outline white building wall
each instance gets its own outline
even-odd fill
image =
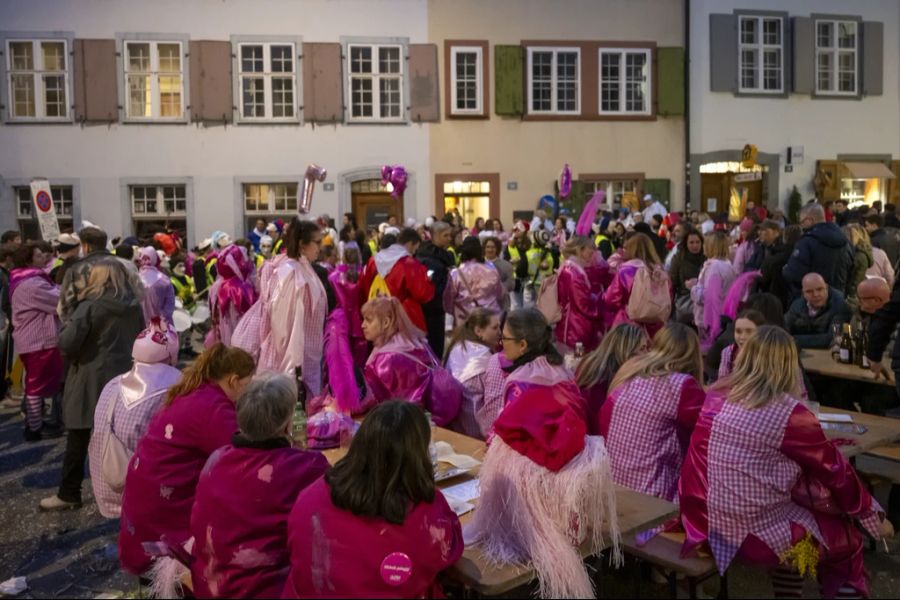
[[[400,125],[237,125],[204,127],[171,124],[143,125],[117,123],[110,126],[48,125],[44,124],[0,125],[0,181],[36,177],[80,179],[81,217],[102,226],[113,236],[125,232],[130,219],[120,183],[126,178],[192,178],[194,206],[189,212],[188,234],[194,243],[217,228],[234,234],[244,215],[234,178],[263,176],[300,177],[310,162],[328,169],[328,182],[336,183],[334,191],[327,192],[318,184],[312,211],[337,217],[349,209],[349,183],[341,183],[340,173],[387,164],[403,164],[412,176],[405,195],[405,216],[423,217],[431,212],[432,201],[428,155],[428,127],[420,124]],[[117,33],[189,34],[192,40],[229,40],[232,35],[301,36],[304,42],[339,42],[342,36],[407,37],[410,43],[428,43],[427,4],[425,0],[197,0],[186,2],[182,0],[68,0],[64,2],[44,0],[4,0],[0,5],[0,31],[66,31],[78,38],[114,39]],[[9,189],[1,190],[0,229],[15,228],[15,211]]]
[[[838,154],[891,154],[895,160],[900,156],[900,9],[900,2],[893,0],[790,0],[691,0],[690,143],[691,155],[742,148],[747,143],[755,144],[761,153],[781,154],[778,202],[784,208],[793,185],[807,198],[814,196],[813,181],[816,159],[836,159]],[[709,14],[731,14],[735,9],[787,11],[791,17],[818,14],[860,15],[864,21],[879,21],[884,23],[883,95],[864,97],[860,100],[811,99],[809,95],[790,94],[788,98],[759,98],[737,97],[729,93],[710,93]],[[795,164],[792,173],[784,173],[787,146],[804,146],[805,158],[802,165]],[[700,189],[692,189],[692,197],[699,198]]]

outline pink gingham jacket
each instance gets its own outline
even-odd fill
[[[733,360],[737,357],[735,356],[737,348],[736,344],[731,344],[722,351],[720,361],[717,378],[720,379],[730,375],[733,365]]]
[[[600,418],[601,435],[605,438],[610,458],[614,482],[639,492],[659,497],[672,502],[676,501],[679,475],[693,429],[703,404],[705,396],[703,389],[690,374],[673,373],[656,377],[635,377],[612,391],[601,409]]]
[[[59,288],[46,277],[37,274],[38,270],[34,269],[36,273],[23,279],[15,287],[11,297],[13,330],[12,334],[17,353],[24,354],[57,347],[60,327],[60,322],[56,309],[59,299]],[[14,276],[19,269],[14,269]]]

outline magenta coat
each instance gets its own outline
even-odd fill
[[[384,345],[375,349],[368,359],[364,372],[365,381],[368,388],[368,397],[363,407],[364,411],[384,401],[400,398],[420,406],[431,413],[436,425],[445,426],[456,418],[463,400],[464,392],[463,386],[439,363],[425,342],[413,342],[397,333]]]
[[[349,340],[354,364],[361,369],[365,364],[368,353],[368,346],[363,334],[360,298],[359,281],[354,282],[349,280],[346,275],[349,269],[348,265],[341,264],[328,276],[335,293],[338,307],[343,308],[348,320]]]
[[[598,347],[603,327],[602,295],[593,294],[590,279],[584,267],[571,258],[566,260],[559,272],[557,285],[558,299],[563,318],[555,325],[555,339],[573,350],[579,342],[583,344],[585,352],[589,352]]]
[[[280,596],[286,582],[290,565],[287,544],[287,518],[300,492],[324,474],[329,467],[327,460],[319,453],[303,451],[290,447],[287,439],[254,443],[236,434],[231,444],[218,449],[209,458],[197,484],[189,530],[194,538],[191,570],[194,595],[199,598],[275,598]]]
[[[499,313],[506,309],[508,304],[506,288],[502,284],[499,272],[493,265],[470,260],[464,263],[450,272],[443,295],[444,310],[453,316],[456,327],[462,324],[470,313],[477,307],[489,309]]]
[[[412,507],[402,525],[393,524],[378,518],[356,516],[333,505],[327,483],[321,479],[300,493],[288,520],[288,545],[290,553],[291,570],[282,598],[405,598],[442,597],[435,581],[438,574],[455,563],[463,553],[464,545],[459,520],[440,491],[436,490],[434,499],[431,503],[422,502]]]
[[[645,263],[637,258],[621,264],[618,268],[609,287],[604,293],[603,298],[606,308],[606,329],[609,330],[622,323],[629,323],[637,325],[645,329],[649,338],[653,338],[658,331],[664,326],[665,322],[655,323],[637,323],[630,320],[626,311],[637,271]],[[671,294],[671,281],[669,285]]]
[[[207,381],[191,393],[177,399],[153,418],[145,436],[141,439],[129,464],[123,499],[119,539],[120,561],[124,569],[133,574],[142,574],[152,563],[143,549],[142,542],[157,542],[164,534],[172,544],[182,543],[190,537],[189,527],[196,486],[202,469],[211,453],[230,441],[237,428],[235,406],[218,385]]]

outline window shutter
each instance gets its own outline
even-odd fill
[[[495,62],[495,111],[497,115],[519,116],[524,113],[524,63],[523,56],[524,50],[521,46],[497,45],[494,50]]]
[[[884,43],[883,22],[862,22],[862,93],[867,96],[883,94],[883,49]]]
[[[98,122],[109,123],[118,120],[118,103],[116,49],[115,40],[97,39],[75,39],[74,44],[73,69],[76,120],[80,122]]]
[[[232,54],[231,42],[224,41],[193,41],[189,43],[191,107],[190,105],[191,117],[194,122],[212,122],[224,123],[233,121]]]
[[[792,59],[792,92],[802,94],[813,94],[815,90],[815,71],[816,67],[815,56],[815,24],[813,19],[808,17],[792,17],[793,38]]]
[[[714,92],[729,92],[736,93],[738,89],[738,65],[737,16],[724,14],[710,14],[710,40],[709,44],[710,70],[710,90]]]
[[[341,43],[303,43],[303,82],[304,100],[303,113],[305,121],[323,123],[335,123],[343,121],[343,86],[341,48]]]
[[[655,199],[660,201],[667,209],[671,209],[670,196],[670,179],[645,179],[643,185],[642,194],[651,194]]]
[[[657,51],[657,114],[661,116],[679,116],[684,114],[685,105],[684,100],[685,93],[684,70],[684,48],[678,47],[659,47]]]
[[[558,202],[560,209],[560,214],[570,219],[578,219],[586,203],[586,184],[582,181],[573,179],[570,194],[566,199],[561,199],[559,195],[559,179],[557,178],[553,184],[554,194]],[[562,211],[567,211],[564,215]]]
[[[410,89],[410,119],[415,122],[438,122],[440,118],[437,57],[437,46],[433,44],[410,44],[408,66]]]

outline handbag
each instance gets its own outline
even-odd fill
[[[123,493],[128,467],[132,454],[124,445],[115,434],[112,428],[112,419],[117,399],[111,399],[106,421],[108,433],[102,456],[101,472],[104,480],[111,490],[117,493]]]
[[[816,479],[811,478],[805,475],[801,475],[792,489],[791,494],[791,499],[797,504],[814,512],[833,515],[840,515],[844,513],[835,501],[830,489]]]
[[[693,323],[693,302],[689,293],[675,297],[675,320],[680,323],[690,324]]]

